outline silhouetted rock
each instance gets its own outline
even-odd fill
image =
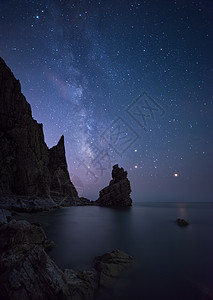
[[[189,223],[183,219],[178,218],[176,221],[179,226],[184,227],[188,225],[189,225]]]
[[[112,180],[110,181],[110,185],[114,184],[121,181],[122,180],[127,178],[127,172],[126,170],[125,172],[123,168],[119,168],[118,165],[119,164],[117,164],[113,166],[112,175]]]
[[[58,145],[49,150],[44,140],[43,126],[33,119],[30,105],[26,100],[22,93],[19,81],[15,79],[14,75],[6,65],[2,58],[0,58],[0,195],[10,195],[14,194],[19,195],[32,195],[44,197],[48,197],[52,195],[68,196],[72,198],[78,197],[77,192],[70,180],[66,162],[63,135],[58,144]]]
[[[49,149],[49,159],[50,181],[50,192],[51,196],[65,196],[69,195],[69,197],[74,199],[78,198],[78,194],[74,186],[70,180],[69,174],[68,172],[66,159],[65,154],[64,140],[64,136],[62,135],[57,145]]]
[[[117,164],[113,166],[112,175],[112,179],[110,182],[109,186],[106,187],[99,192],[99,197],[95,204],[97,204],[101,206],[112,206],[117,207],[130,206],[132,205],[132,201],[130,197],[131,190],[130,183],[127,177],[127,172],[123,168],[119,168]]]
[[[95,263],[94,267],[98,273],[99,283],[100,286],[105,287],[112,287],[116,282],[126,268],[129,267],[132,262],[132,257],[125,253],[119,250],[113,250],[112,252],[106,253],[101,256],[96,257],[95,259]]]

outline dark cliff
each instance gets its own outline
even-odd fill
[[[63,135],[57,146],[49,150],[45,142],[42,124],[37,123],[37,121],[33,119],[30,105],[26,100],[24,96],[21,92],[21,87],[19,81],[15,79],[14,75],[7,66],[2,58],[0,58],[0,195],[8,194],[29,195],[35,195],[45,197],[49,196],[55,193],[62,196],[78,197],[77,192],[70,180],[65,155],[64,140]]]

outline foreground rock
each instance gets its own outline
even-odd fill
[[[129,267],[132,262],[132,257],[125,253],[119,250],[113,250],[112,252],[106,253],[104,255],[96,257],[94,266],[96,270],[98,273],[100,286],[110,288],[115,284],[118,278],[122,275],[123,271]]]
[[[98,278],[97,274],[94,270],[88,271],[75,271],[71,269],[65,269],[64,273],[68,286],[68,287],[72,294],[72,299],[79,300],[93,299],[96,291],[98,287]]]
[[[130,197],[131,190],[130,183],[127,177],[127,172],[123,168],[119,168],[117,164],[113,166],[112,175],[112,179],[109,184],[110,185],[106,187],[99,192],[99,197],[95,204],[97,204],[101,206],[108,206],[119,207],[130,206],[132,205],[132,201]]]
[[[72,198],[78,198],[77,192],[70,180],[66,162],[63,135],[57,145],[49,150],[44,140],[43,126],[33,119],[30,105],[21,92],[21,87],[19,81],[15,79],[14,75],[4,62],[0,57],[0,195],[33,195],[43,197],[43,198],[56,195],[65,196]]]
[[[89,272],[83,272],[81,273],[67,270],[64,272],[57,267],[44,250],[48,244],[45,234],[41,227],[29,224],[27,221],[15,221],[15,220],[0,227],[0,291],[1,299],[9,300],[20,299],[24,300],[35,299],[70,299],[74,300],[87,299],[92,299],[96,286],[95,273]]]
[[[50,243],[47,239],[46,235],[42,228],[39,226],[33,225],[28,222],[24,220],[20,221],[13,220],[6,224],[0,227],[0,245],[1,255],[6,249],[6,252],[9,248],[10,250],[18,245],[24,245],[28,246],[33,245],[40,245],[44,248]]]
[[[8,221],[12,219],[11,212],[7,210],[3,209],[0,209],[0,225],[7,223]]]
[[[132,261],[132,258],[126,254],[118,250],[113,251],[96,258],[95,263],[95,269],[87,271],[75,271],[71,269],[65,269],[63,272],[50,258],[45,251],[53,244],[48,241],[44,232],[40,226],[31,224],[26,221],[17,221],[13,220],[8,223],[0,226],[0,294],[1,300],[12,300],[16,299],[27,300],[37,299],[44,300],[48,299],[59,300],[63,299],[78,300],[90,300],[94,299],[95,292],[99,286],[111,288],[117,279]]]

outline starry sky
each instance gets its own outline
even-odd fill
[[[148,1],[108,0],[96,1],[70,0],[0,0],[0,54],[21,84],[23,93],[32,108],[33,116],[39,123],[43,123],[45,138],[48,147],[55,145],[64,133],[67,160],[70,176],[80,195],[95,200],[98,196],[98,191],[109,183],[112,166],[117,163],[126,169],[131,183],[133,201],[212,201],[213,184],[213,143],[212,139],[213,113],[212,85],[213,79],[213,2],[209,0],[193,1],[152,0]]]

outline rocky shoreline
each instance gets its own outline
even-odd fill
[[[22,212],[33,213],[44,211],[48,211],[52,209],[57,209],[62,207],[79,206],[95,205],[113,207],[124,207],[132,205],[132,201],[130,197],[131,190],[130,183],[127,177],[127,171],[125,171],[117,165],[113,165],[112,178],[108,187],[103,188],[99,193],[99,197],[96,201],[92,201],[84,197],[72,197],[68,195],[64,196],[59,195],[50,197],[41,197],[34,195],[25,196],[12,194],[10,195],[0,195],[0,208],[18,212]]]
[[[15,214],[20,213],[35,213],[54,210],[64,207],[94,205],[119,207],[132,205],[130,184],[127,178],[127,172],[115,165],[112,171],[112,179],[108,187],[104,188],[100,193],[98,200],[91,201],[83,197],[79,197],[76,189],[70,179],[65,153],[64,136],[62,135],[57,145],[49,149],[44,138],[43,125],[33,119],[30,105],[21,92],[20,84],[2,58],[0,58],[0,299],[5,300],[12,300],[16,299],[27,300],[57,299],[88,300],[93,299],[96,292],[100,287],[110,288],[123,271],[128,267],[132,260],[130,256],[119,250],[112,251],[96,258],[93,269],[84,271],[75,271],[71,269],[61,270],[48,255],[47,251],[54,246],[54,242],[48,241],[44,231],[37,222],[33,224],[23,220],[14,220]]]
[[[48,197],[44,198],[35,196],[31,196],[9,195],[3,195],[5,196],[0,196],[0,208],[18,212],[36,213],[37,212],[48,211],[54,209],[58,209],[62,207],[79,206],[93,205],[95,203],[94,202],[82,197],[79,197],[75,199],[68,197],[59,197],[52,198]]]
[[[11,219],[11,213],[1,208],[0,213],[0,290],[1,300],[12,299],[10,300],[19,299],[25,300],[32,299],[61,299],[84,300],[92,300],[101,287],[111,289],[126,268],[132,264],[132,257],[121,251],[115,250],[95,258],[94,265],[90,270],[85,270],[81,271],[70,269],[61,270],[48,255],[48,251],[55,246],[53,242],[48,240],[44,231],[38,224],[31,224],[24,220],[19,220]]]

